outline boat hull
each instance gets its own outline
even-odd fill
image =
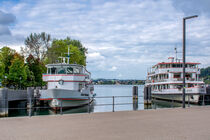
[[[49,106],[54,109],[60,109],[61,106],[63,109],[77,107],[85,105],[91,103],[93,99],[93,96],[94,95],[83,92],[74,90],[58,89],[49,89],[45,90],[40,90],[41,95],[40,100],[44,100],[48,101]]]
[[[176,94],[152,94],[152,98],[155,99],[165,100],[169,101],[182,102],[183,100],[183,94],[179,94],[180,93]],[[204,94],[187,94],[185,97],[185,101],[186,103],[190,102],[188,103],[198,104],[200,101],[200,97]]]

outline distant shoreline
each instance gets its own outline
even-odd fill
[[[93,84],[96,85],[144,85],[145,84],[145,80],[126,80],[112,79],[95,79],[97,80],[92,80]]]
[[[143,84],[93,84],[96,85],[145,85]]]

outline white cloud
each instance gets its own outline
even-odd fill
[[[117,67],[116,66],[112,66],[109,70],[110,71],[116,71],[117,69]]]
[[[114,1],[99,1],[95,0],[86,2],[82,0],[74,1],[64,0],[60,1],[54,0],[39,0],[31,2],[26,0],[23,0],[17,3],[4,3],[0,5],[0,10],[12,13],[16,16],[17,22],[9,28],[14,38],[10,40],[7,38],[3,43],[14,46],[18,50],[21,45],[23,46],[23,38],[27,36],[32,32],[45,32],[49,33],[56,38],[62,38],[69,36],[75,39],[79,39],[88,49],[87,61],[88,61],[87,67],[92,73],[95,78],[105,77],[108,78],[114,78],[121,74],[123,78],[144,79],[147,68],[152,65],[161,61],[167,60],[168,56],[174,55],[173,49],[176,43],[181,52],[182,40],[182,18],[187,15],[175,5],[173,0],[137,0],[131,1],[127,0],[123,1],[118,0]],[[206,66],[210,65],[209,54],[210,42],[209,38],[210,34],[210,18],[204,13],[200,12],[199,18],[187,21],[187,60],[201,62]]]
[[[92,53],[88,53],[87,55],[87,59],[90,61],[103,60],[105,59],[104,56],[103,56],[98,52],[94,52]]]

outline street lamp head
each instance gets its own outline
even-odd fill
[[[193,15],[195,16],[190,16],[182,18],[185,19],[183,20],[194,18],[198,17],[198,15]]]

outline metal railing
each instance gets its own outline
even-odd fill
[[[93,105],[94,107],[97,106],[112,106],[112,110],[110,111],[114,112],[116,111],[116,107],[120,105],[135,105],[144,104],[144,96],[136,96],[136,98],[133,98],[133,96],[96,96],[98,97],[90,98],[89,96],[88,100],[88,104],[86,104],[87,108],[86,114],[87,113],[91,113],[91,104],[94,103],[94,100],[99,99],[110,99],[109,102],[103,103],[97,103]],[[0,111],[5,111],[6,114],[9,110],[27,110],[28,112],[28,116],[31,117],[32,115],[33,110],[42,109],[51,109],[51,107],[49,106],[36,105],[36,103],[40,102],[39,98],[25,98],[25,99],[27,102],[27,106],[25,107],[8,107],[8,101],[9,100],[0,99],[0,105],[4,105],[5,107],[0,106]],[[63,99],[57,98],[53,98],[60,100],[60,105],[56,107],[60,108],[57,111],[56,109],[56,114],[58,114],[62,115],[64,110],[63,101]],[[158,103],[154,102],[156,100],[160,100],[157,98],[153,98],[152,103],[152,107],[150,107],[148,108],[149,105],[144,106],[144,109],[157,109],[158,107]],[[204,106],[207,102],[209,105],[210,101],[210,98],[206,99],[204,94],[201,99],[198,100],[199,103]],[[170,108],[174,108],[175,107],[175,103],[181,103],[181,101],[179,101],[174,98],[172,98],[168,103],[172,104],[171,105]],[[192,102],[192,98],[191,95],[186,95],[187,98],[186,103],[188,106],[189,107]],[[130,102],[127,101],[129,100],[121,100],[121,102],[116,100],[120,98],[131,98]],[[138,108],[136,109],[133,108],[132,110],[138,110]],[[77,106],[72,106],[72,108],[75,107]],[[138,98],[142,98],[141,100]],[[6,103],[7,105],[5,105]],[[106,110],[105,112],[107,112]],[[6,116],[8,115],[4,115]]]

